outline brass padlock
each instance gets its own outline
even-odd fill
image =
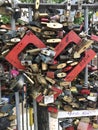
[[[39,74],[40,75],[35,76],[37,77],[37,81],[41,84],[47,86],[48,85],[46,80],[43,76]]]
[[[31,64],[30,66],[33,72],[38,73],[39,72],[39,68],[38,64],[34,63],[36,64]]]
[[[39,27],[33,26],[28,26],[28,28],[35,32],[41,33],[41,29]]]
[[[46,76],[45,79],[52,84],[55,84],[56,82],[56,81]]]
[[[64,96],[63,99],[65,102],[70,103],[73,101],[72,97],[70,96]]]
[[[66,111],[72,112],[73,108],[69,105],[64,105],[63,109]]]
[[[88,48],[89,48],[92,43],[95,43],[91,40],[85,39],[84,38],[78,47],[77,45],[75,49],[74,56],[72,57],[76,58],[80,58],[80,55]]]
[[[57,43],[61,42],[61,39],[56,39],[58,38],[54,39],[47,39],[46,43],[47,41],[47,45],[49,43],[50,44]]]
[[[41,66],[42,71],[46,71],[48,68],[48,64],[47,64],[43,62],[42,61]]]
[[[56,74],[56,77],[59,78],[64,78],[67,74],[64,72],[60,72]]]

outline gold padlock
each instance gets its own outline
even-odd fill
[[[59,73],[58,72],[56,76],[59,78],[64,78],[66,75],[66,73],[62,72]]]
[[[47,27],[53,29],[60,29],[64,26],[62,24],[55,22],[51,23],[47,23]]]
[[[46,80],[52,84],[55,84],[56,82],[56,81],[46,76],[46,78],[45,76]]]
[[[89,40],[83,39],[79,46],[77,47],[76,45],[74,56],[74,58],[80,58],[81,53],[82,53],[88,48],[89,48],[92,43],[94,43],[94,41],[93,40]]]
[[[72,112],[73,108],[69,105],[64,105],[63,109],[66,111]]]
[[[46,71],[48,68],[48,64],[47,64],[43,62],[41,64],[42,71]]]
[[[62,69],[66,67],[66,63],[62,63],[58,65],[57,64],[57,69]]]
[[[36,64],[31,64],[30,66],[33,72],[38,73],[39,71],[39,69],[38,64],[34,63]]]
[[[43,76],[39,74],[38,76],[37,74],[37,81],[41,84],[47,86],[48,85],[46,80]]]
[[[64,96],[63,99],[65,102],[71,103],[73,100],[71,96]]]
[[[29,26],[28,28],[35,32],[41,33],[41,29],[35,26]]]
[[[54,39],[47,39],[47,41],[45,42],[50,43],[57,43],[61,42],[61,39],[56,39],[58,38]]]
[[[41,50],[40,48],[35,48],[37,49],[26,50],[26,53],[28,53],[32,55],[34,55],[38,54]]]

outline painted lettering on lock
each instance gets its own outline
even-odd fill
[[[85,64],[88,59],[89,59],[90,55],[88,55],[85,57],[84,58],[79,64],[81,67]]]
[[[67,36],[65,40],[66,40],[67,43],[69,40],[69,36]]]

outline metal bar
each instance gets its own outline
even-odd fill
[[[23,100],[21,104],[22,114],[22,130],[24,130],[24,107]]]
[[[33,21],[32,20],[32,8],[30,7],[28,8],[29,16],[29,22]]]
[[[2,100],[1,93],[1,79],[0,81],[0,105]]]
[[[86,32],[88,29],[88,7],[86,7],[86,9],[84,11],[84,28]],[[87,65],[85,69],[85,73],[84,86],[87,87],[88,87],[88,66]],[[87,31],[87,33],[88,33],[88,32]]]
[[[35,100],[33,98],[33,104],[34,116],[34,130],[38,130],[38,125],[37,112],[37,104]]]
[[[19,92],[15,92],[15,96],[16,106],[16,110],[17,122],[17,130],[21,130],[20,123],[20,112],[19,99]]]
[[[12,14],[11,19],[11,28],[12,30],[16,30],[15,21],[15,20],[14,18]]]
[[[11,28],[12,30],[16,30],[15,19],[14,18],[14,14],[12,14],[11,19]],[[17,0],[12,0],[12,8],[15,8],[15,4],[16,6],[15,1]]]
[[[24,130],[24,92],[23,90],[21,94],[22,98],[21,106],[22,116],[22,130]]]
[[[60,9],[64,9],[68,6],[65,4],[59,4],[55,3],[57,4],[47,3],[40,3],[39,9],[44,8],[51,8],[49,7]],[[30,8],[35,9],[35,3],[18,3],[17,5],[21,8],[25,8],[32,7]],[[82,4],[83,9],[84,8],[88,8],[86,7],[93,9],[91,8],[96,9],[98,8],[98,3],[93,3],[95,4]],[[72,4],[71,7],[73,9],[78,9],[78,4]]]
[[[26,94],[26,130],[28,130],[28,109],[27,96],[27,92]]]

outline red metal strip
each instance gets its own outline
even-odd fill
[[[70,82],[76,78],[76,77],[85,67],[95,56],[97,54],[91,49],[90,49],[86,51],[85,54],[85,55],[77,66],[74,68],[73,69],[65,78],[64,80],[68,82]]]
[[[58,113],[58,109],[54,107],[50,107],[52,106],[48,107],[48,111],[54,113]]]
[[[74,44],[79,44],[81,42],[81,38],[73,31],[70,31],[61,41],[55,48],[56,49],[54,49],[56,53],[55,58],[67,47],[67,45],[71,43],[72,42],[76,43]]]
[[[98,42],[98,36],[93,34],[91,35],[91,39]]]
[[[30,31],[28,32],[27,33],[19,43],[11,50],[5,58],[8,62],[9,62],[15,67],[18,69],[24,69],[26,68],[22,65],[21,64],[20,60],[18,58],[19,55],[28,44],[32,44],[38,48],[44,48],[47,46],[38,38]]]

